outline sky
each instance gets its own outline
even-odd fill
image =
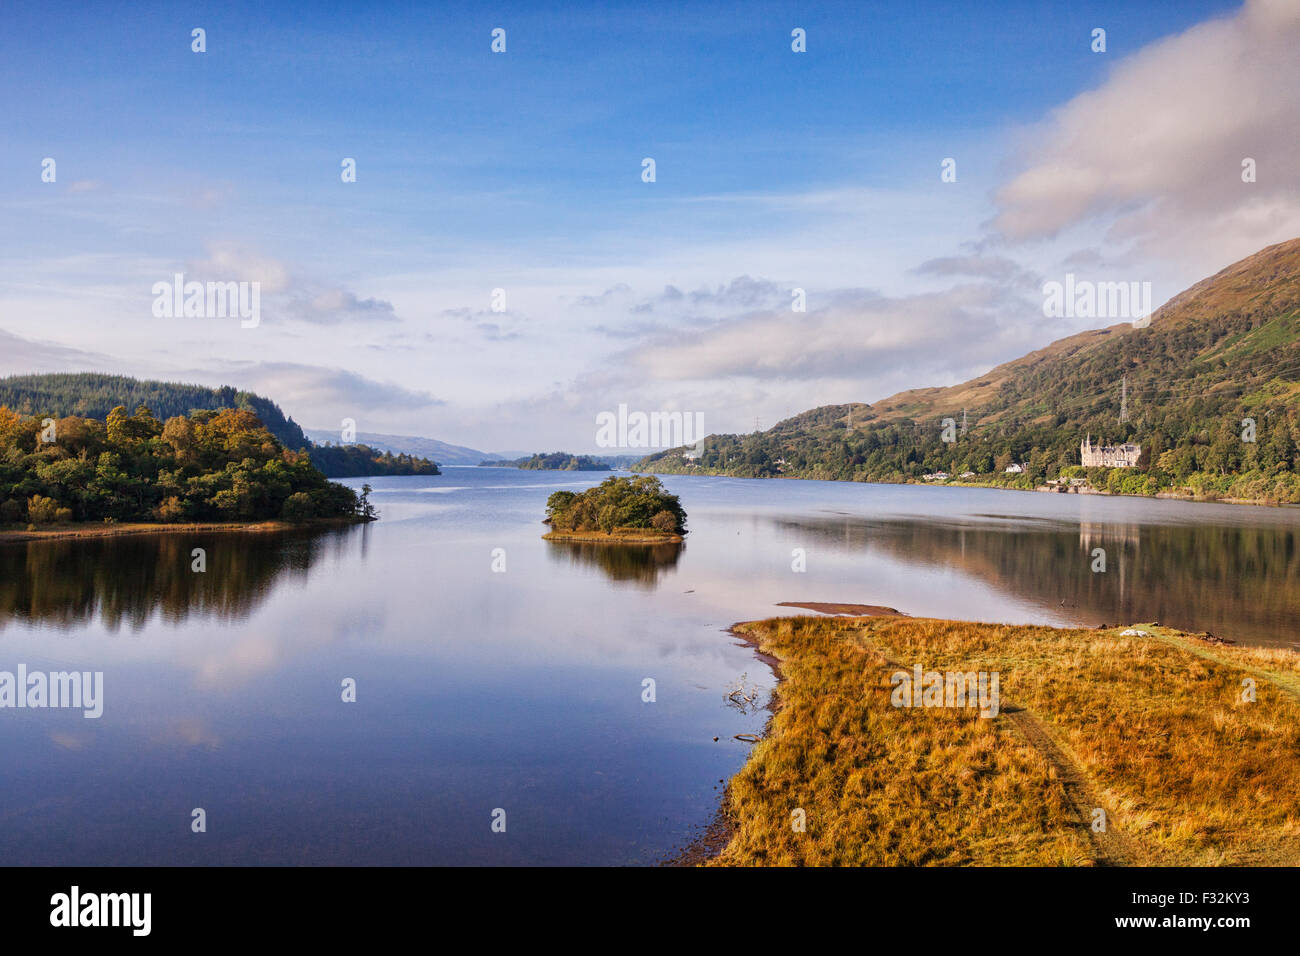
[[[304,427],[425,436],[488,450],[597,452],[597,417],[620,408],[697,414],[708,432],[752,431],[821,404],[875,401],[907,388],[958,383],[1063,336],[1115,321],[1044,316],[1044,282],[1150,282],[1155,305],[1265,245],[1300,236],[1300,0],[1009,3],[33,4],[0,4],[0,373],[98,371],[251,389],[272,398]],[[258,282],[261,315],[255,328],[228,316],[157,316],[154,283],[185,280]],[[494,29],[505,30],[505,52],[492,51]],[[344,182],[343,160],[355,160],[355,182]],[[804,30],[806,51],[792,50],[794,29]]]

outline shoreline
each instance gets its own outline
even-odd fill
[[[759,743],[726,784],[713,820],[661,865],[838,865],[851,857],[856,865],[1184,865],[1293,864],[1300,856],[1300,840],[1267,804],[1261,811],[1232,775],[1267,767],[1279,771],[1261,786],[1279,790],[1277,803],[1296,802],[1288,781],[1300,764],[1278,768],[1278,738],[1224,751],[1213,746],[1223,720],[1272,727],[1279,720],[1300,726],[1300,653],[1246,648],[1213,637],[1150,624],[1108,628],[1050,628],[922,619],[890,614],[845,618],[839,609],[871,606],[827,604],[823,615],[738,622],[727,631],[771,668],[776,682],[766,707],[770,712]],[[956,779],[963,802],[955,811],[944,800],[915,800],[917,784],[895,761],[918,744],[931,744],[955,724],[950,711],[938,720],[883,705],[890,687],[879,686],[881,670],[913,662],[939,666],[956,650],[960,670],[999,664],[1004,672],[1002,714],[965,725],[1015,752],[979,770],[950,757],[951,767],[927,765],[925,774]],[[1180,673],[1137,718],[1145,738],[1163,723],[1169,729],[1150,738],[1166,749],[1156,785],[1126,764],[1134,746],[1123,726],[1133,715],[1118,712],[1119,731],[1101,729],[1072,710],[1079,700],[1106,710],[1104,682],[1116,668],[1134,685],[1159,684],[1162,663]],[[808,811],[808,831],[792,838],[780,821],[794,801],[805,807],[839,773],[877,802],[869,827],[834,801]],[[822,721],[839,708],[851,726],[863,729],[859,715],[883,734],[862,734],[874,749],[841,758],[862,740],[830,738],[805,712],[815,701]],[[958,816],[978,812],[993,791],[978,784],[985,777],[1017,797],[1007,805],[1021,816],[1001,827],[997,812],[980,827]],[[872,839],[881,823],[895,827],[936,826],[945,838],[935,849]],[[832,757],[813,764],[817,781],[789,775],[790,754],[811,755],[828,744]],[[1259,704],[1249,709],[1231,707],[1243,674],[1259,681]],[[852,654],[845,683],[817,686],[821,671]],[[1222,769],[1222,779],[1194,786],[1183,782],[1217,761],[1241,765]],[[1216,817],[1215,839],[1185,837],[1199,813]],[[1088,815],[1104,807],[1113,832],[1089,830]],[[1025,841],[1018,861],[997,863],[1007,840]],[[1049,825],[1024,810],[1038,799],[1056,815]],[[1063,674],[1075,683],[1079,699],[1057,701]],[[907,789],[901,803],[891,789],[900,777]],[[1163,812],[1169,819],[1153,832],[1151,816]],[[857,828],[861,844],[843,837]],[[893,756],[874,751],[901,748]]]
[[[627,534],[599,532],[548,532],[542,535],[543,540],[558,541],[568,541],[607,544],[676,544],[685,542],[682,534],[651,533],[643,533]]]
[[[704,866],[716,860],[733,840],[738,829],[737,823],[731,811],[731,799],[732,779],[750,763],[752,753],[732,778],[727,780],[711,820],[683,846],[658,864],[669,868]],[[779,659],[762,651],[757,642],[750,639],[739,629],[750,622],[736,622],[725,632],[737,640],[737,646],[749,647],[757,660],[769,667],[774,679],[773,689],[764,707],[768,714],[760,739],[765,739],[770,735],[778,704],[779,689],[782,679]]]
[[[255,522],[207,522],[171,523],[133,522],[118,524],[84,525],[69,525],[31,531],[23,530],[0,530],[0,543],[99,538],[129,535],[179,533],[205,533],[228,532],[268,533],[352,526],[366,521],[361,518],[340,517],[315,519],[299,522],[293,522],[277,519]]]
[[[836,479],[789,475],[776,475],[763,477],[730,475],[713,472],[671,471],[640,471],[632,470],[632,474],[717,478],[752,481],[788,480],[793,481],[815,481],[851,485],[975,488],[1025,493],[1097,496],[1152,500],[1156,499],[1199,504],[1221,504],[1288,509],[1300,509],[1300,503],[1270,501],[1262,499],[1248,499],[1200,496],[1169,491],[1160,491],[1153,495],[1113,493],[1105,490],[1092,489],[1082,492],[1061,492],[1037,488],[1017,488],[995,483],[902,481]]]
[[[736,821],[730,811],[732,780],[727,780],[719,804],[710,822],[680,849],[658,865],[669,867],[683,867],[707,865],[718,858],[731,842],[737,831]],[[760,740],[769,738],[779,705],[779,691],[783,679],[780,659],[763,651],[758,643],[740,629],[755,622],[737,622],[725,631],[737,640],[737,646],[749,647],[758,661],[768,667],[773,675],[774,685],[764,708],[768,713]],[[860,617],[893,616],[906,617],[905,613],[885,606],[830,602],[787,602],[777,602],[777,607],[792,607],[811,610],[829,617],[853,616]],[[749,757],[741,769],[749,764]]]

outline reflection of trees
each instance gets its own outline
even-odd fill
[[[1087,624],[1155,621],[1193,631],[1207,630],[1233,639],[1274,644],[1300,640],[1300,528],[1281,526],[1237,527],[1205,524],[1143,525],[1021,520],[1015,523],[899,521],[845,518],[785,521],[781,524],[845,550],[880,549],[901,560],[922,565],[950,567],[977,576],[1001,590]],[[1093,573],[1091,551],[1098,546],[1107,551],[1107,572]]]
[[[618,582],[633,582],[650,589],[656,586],[662,573],[676,565],[684,547],[683,543],[631,544],[561,540],[548,540],[548,552],[554,560],[561,561],[567,559],[572,565],[596,565],[612,580]]]
[[[247,533],[174,533],[27,542],[0,547],[0,627],[13,618],[65,626],[80,625],[99,617],[108,628],[143,628],[156,612],[163,620],[177,624],[195,614],[233,620],[245,617],[269,595],[277,580],[285,576],[304,579],[329,542],[337,549],[358,527],[319,532]],[[193,548],[206,550],[206,572],[198,573],[191,570]]]

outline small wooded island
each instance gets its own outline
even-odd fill
[[[512,467],[524,470],[608,471],[612,470],[609,464],[586,455],[571,455],[565,451],[552,453],[537,453],[530,457],[510,460],[488,460],[480,463],[480,467]]]
[[[666,493],[658,478],[651,476],[611,477],[585,492],[557,491],[547,499],[545,522],[552,530],[542,537],[551,540],[575,540],[627,544],[681,542],[685,533],[686,514],[677,496]]]
[[[103,420],[73,416],[58,418],[26,417],[0,405],[0,526],[23,526],[36,533],[54,526],[79,524],[87,534],[91,525],[121,527],[126,523],[169,525],[198,522],[251,523],[274,521],[366,521],[376,516],[365,495],[329,480],[311,463],[308,453],[286,449],[249,409],[200,410],[161,422],[142,404],[132,415],[119,405]]]

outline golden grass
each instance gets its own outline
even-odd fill
[[[856,865],[1297,864],[1300,850],[1300,654],[1211,645],[1169,629],[1142,625],[1152,636],[1122,637],[1119,632],[988,625],[907,618],[799,618],[741,624],[737,629],[782,663],[778,705],[770,731],[730,786],[727,812],[736,828],[732,840],[714,863],[738,865]],[[889,674],[919,663],[926,670],[999,672],[1002,713],[988,720],[973,709],[893,707]],[[1094,834],[1089,826],[1094,805],[1106,810],[1107,834]],[[1256,680],[1255,703],[1241,700],[1245,677]],[[795,807],[806,813],[806,833],[790,825]]]

